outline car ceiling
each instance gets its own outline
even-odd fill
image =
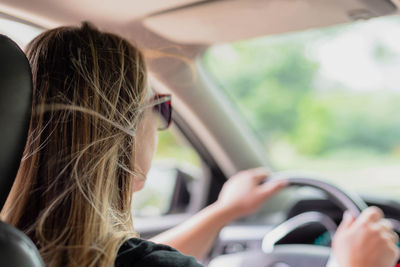
[[[257,36],[281,33],[331,25],[345,22],[360,18],[365,18],[396,13],[400,4],[400,0],[258,0],[131,0],[70,0],[66,1],[42,0],[0,0],[0,12],[29,21],[45,28],[49,28],[61,25],[78,23],[83,20],[89,20],[102,27],[117,31],[141,20],[145,27],[160,36],[176,43],[187,44],[208,44],[252,38]]]

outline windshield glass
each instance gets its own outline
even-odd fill
[[[316,172],[320,177],[351,189],[377,195],[400,197],[400,37],[400,16],[392,16],[321,29],[309,30],[304,32],[264,37],[232,43],[216,45],[207,50],[203,58],[204,66],[212,80],[228,94],[243,117],[259,138],[266,150],[266,154],[275,170],[298,170]]]
[[[0,14],[0,34],[6,35],[14,41],[23,49],[25,49],[26,45],[34,38],[43,31],[43,29],[35,26],[29,25],[25,23],[14,20],[13,19]]]

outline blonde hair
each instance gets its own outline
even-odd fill
[[[27,55],[32,67],[34,87],[33,94],[33,110],[27,143],[18,174],[2,214],[3,219],[24,231],[36,244],[47,266],[113,266],[119,247],[128,238],[137,236],[133,229],[131,206],[134,181],[143,177],[134,167],[135,145],[135,133],[142,116],[148,90],[145,65],[142,53],[127,41],[113,34],[100,32],[88,23],[84,23],[81,27],[61,27],[44,32],[32,41],[28,47]]]

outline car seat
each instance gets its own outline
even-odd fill
[[[22,50],[11,40],[7,37],[0,34],[0,208],[2,208],[11,188],[18,169],[26,141],[31,109],[32,87],[32,78],[31,71],[28,60]],[[9,267],[42,267],[44,264],[38,251],[34,244],[25,234],[14,227],[4,222],[0,221],[0,266]]]

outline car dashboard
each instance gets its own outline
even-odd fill
[[[319,212],[326,215],[330,218],[338,225],[342,220],[343,212],[335,203],[319,192],[302,188],[298,188],[285,193],[296,196],[289,201],[283,201],[279,211],[273,212],[269,212],[271,208],[269,203],[262,209],[254,215],[247,217],[223,228],[215,245],[211,253],[210,258],[217,256],[252,250],[260,250],[264,236],[281,223],[302,213],[312,211]],[[295,244],[303,244],[330,247],[331,243],[331,237],[328,231],[319,223],[312,223],[296,229],[277,242],[276,245]],[[361,197],[369,206],[376,206],[383,210],[386,218],[400,221],[400,202],[396,200],[367,195]]]

